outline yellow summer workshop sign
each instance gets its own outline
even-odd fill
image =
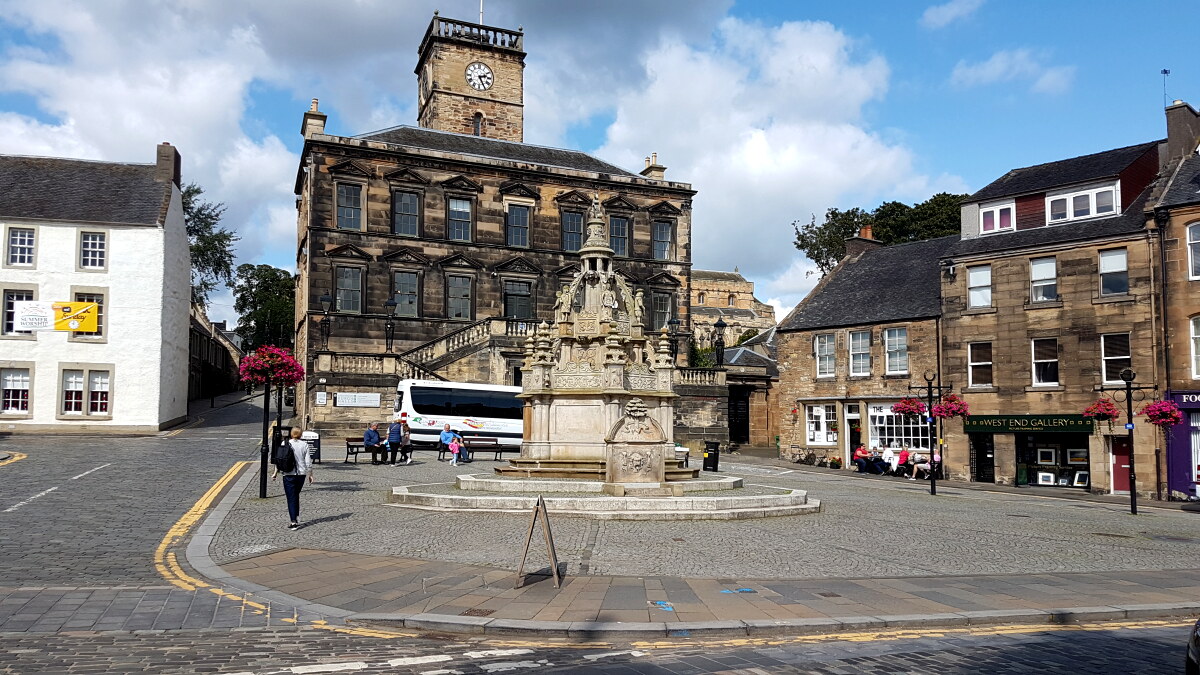
[[[13,303],[15,331],[41,331],[96,332],[98,328],[98,307],[96,303],[79,302],[19,301]]]

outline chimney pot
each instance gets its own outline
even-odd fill
[[[1179,105],[1183,103],[1184,102],[1180,99],[1175,99],[1172,104],[1173,105]]]
[[[872,226],[868,224],[861,227],[859,233],[859,237],[866,239],[873,240],[873,230]]]
[[[318,98],[312,98],[311,100],[310,111],[313,112],[318,112]]]
[[[648,155],[645,159],[645,167],[648,168],[651,166],[651,161],[649,156]]]
[[[658,164],[657,156],[657,152],[652,152],[651,158],[652,164]]]

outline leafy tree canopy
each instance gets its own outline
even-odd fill
[[[243,340],[243,348],[247,353],[263,345],[290,347],[293,341],[294,297],[295,286],[292,275],[285,270],[264,264],[257,265],[243,264],[237,267],[232,286],[235,302],[234,308],[240,316],[236,332]]]
[[[750,328],[742,332],[734,346],[740,345],[759,334],[759,330],[756,328]]]
[[[232,246],[238,239],[235,233],[219,226],[225,208],[222,203],[214,203],[201,199],[204,190],[194,182],[182,187],[182,201],[187,234],[190,246],[191,266],[192,302],[206,308],[210,293],[223,283],[232,283],[234,258]]]
[[[858,234],[862,226],[871,225],[875,239],[887,245],[924,240],[957,233],[960,229],[960,203],[967,195],[939,193],[922,202],[911,206],[895,201],[886,202],[869,212],[857,207],[844,210],[831,208],[826,212],[824,222],[818,223],[814,215],[809,224],[792,223],[797,234],[794,245],[814,263],[822,275],[832,270],[845,255],[845,240]]]

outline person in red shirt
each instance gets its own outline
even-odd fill
[[[895,475],[902,476],[908,470],[909,454],[908,448],[905,445],[897,455],[897,466],[895,471]]]
[[[870,455],[864,446],[860,445],[855,450],[852,457],[852,461],[856,464],[858,473],[866,473],[868,463],[870,460]]]

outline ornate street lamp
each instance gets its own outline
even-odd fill
[[[937,385],[932,384],[938,379],[938,373],[932,369],[928,369],[923,372],[923,377],[926,383],[925,387],[909,385],[908,390],[920,392],[924,390],[926,394],[926,421],[928,425],[929,443],[929,459],[930,467],[929,478],[931,495],[936,495],[937,475],[940,471],[945,459],[944,452],[938,450],[936,421],[933,415],[933,408],[935,396],[940,398],[944,392],[952,391],[953,384]],[[935,467],[933,463],[934,454],[941,456],[941,462]],[[913,471],[914,477],[916,473],[915,467]]]
[[[1100,391],[1116,391],[1123,392],[1127,406],[1127,422],[1126,427],[1128,435],[1129,459],[1128,474],[1130,497],[1130,511],[1131,515],[1137,515],[1137,491],[1134,454],[1134,424],[1133,401],[1136,391],[1140,401],[1145,396],[1144,392],[1157,389],[1156,385],[1145,385],[1135,386],[1136,373],[1130,368],[1124,368],[1118,375],[1123,382],[1123,386],[1117,387],[1101,387]]]
[[[677,339],[680,322],[677,318],[671,318],[667,323],[670,342],[671,354],[673,363],[677,359],[678,353],[678,348]]]
[[[384,303],[386,312],[387,320],[385,326],[385,350],[388,354],[392,352],[395,328],[394,323],[394,319],[397,307],[397,303],[394,298],[391,298]]]
[[[323,317],[320,322],[320,332],[322,340],[322,350],[327,350],[330,333],[330,312],[333,302],[333,298],[327,294],[320,296],[319,300],[323,313]]]
[[[715,335],[714,345],[716,364],[717,369],[723,368],[724,362],[725,336],[727,325],[720,316],[714,325]]]

